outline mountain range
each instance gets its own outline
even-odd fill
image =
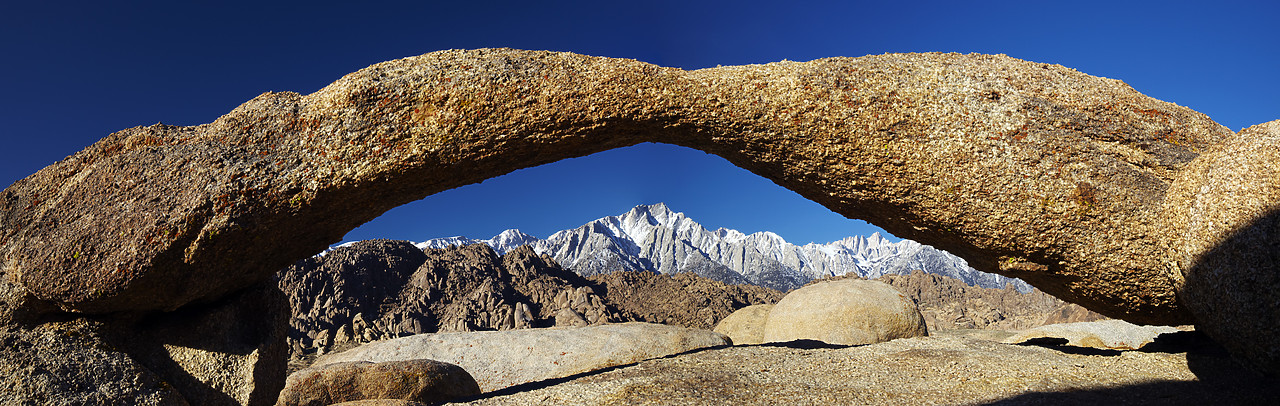
[[[576,228],[557,232],[543,240],[511,228],[489,239],[479,240],[460,236],[434,239],[415,244],[420,248],[442,248],[455,245],[487,244],[501,255],[522,245],[529,245],[539,254],[549,255],[565,268],[585,276],[621,271],[650,271],[663,274],[690,273],[731,284],[753,284],[785,291],[801,286],[814,279],[852,274],[867,278],[893,274],[907,274],[914,270],[956,278],[971,286],[1002,288],[1009,284],[1022,293],[1029,292],[1032,287],[1021,280],[983,272],[970,268],[964,260],[941,250],[909,240],[891,242],[877,233],[867,236],[854,236],[824,244],[811,243],[801,246],[789,243],[776,234],[766,231],[749,234],[726,228],[710,230],[679,212],[675,212],[662,203],[650,205],[640,205],[621,215],[600,218]]]

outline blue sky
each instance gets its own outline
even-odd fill
[[[452,48],[505,47],[554,50],[633,59],[685,69],[840,56],[929,51],[999,53],[1034,61],[1060,64],[1094,75],[1121,79],[1145,94],[1199,110],[1234,130],[1280,117],[1280,7],[1271,2],[1089,2],[704,2],[664,1],[636,2],[351,2],[75,2],[0,2],[0,184],[8,185],[120,129],[157,123],[193,125],[209,122],[264,91],[313,92],[347,73],[381,61]],[[712,155],[680,147],[646,144],[528,169],[436,195],[396,209],[347,235],[347,239],[392,238],[415,240],[452,235],[486,238],[511,227],[542,237],[644,203],[664,202],[707,226],[735,228],[745,232],[771,230],[796,243],[824,242],[877,230],[855,220],[849,220]]]

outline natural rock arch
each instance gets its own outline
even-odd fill
[[[937,246],[967,259],[976,268],[1022,278],[1054,295],[1107,315],[1143,323],[1179,324],[1192,322],[1175,298],[1175,282],[1166,276],[1164,196],[1183,168],[1205,150],[1234,136],[1232,132],[1190,109],[1146,97],[1119,81],[1089,76],[1061,66],[1027,62],[1003,56],[944,54],[899,54],[683,71],[629,60],[501,49],[440,52],[378,64],[351,74],[313,94],[265,93],[209,124],[191,127],[156,125],[123,130],[11,186],[0,195],[0,252],[4,252],[3,319],[30,320],[56,307],[82,313],[162,310],[213,299],[247,286],[337,241],[344,233],[394,207],[434,193],[519,169],[642,142],[670,143],[713,153],[844,215],[864,219],[902,237]]]

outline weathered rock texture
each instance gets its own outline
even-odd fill
[[[942,329],[989,329],[1018,330],[1046,324],[1066,322],[1060,321],[1049,322],[1064,314],[1079,319],[1069,321],[1090,321],[1104,318],[1075,305],[1068,304],[1037,289],[1027,293],[1021,293],[1011,288],[993,289],[970,286],[957,279],[915,271],[907,275],[888,275],[875,279],[891,285],[911,298],[923,316],[930,331]],[[1077,307],[1083,314],[1074,314]]]
[[[1195,405],[1212,404],[1275,404],[1280,398],[1274,389],[1278,382],[1261,380],[1219,354],[1194,348],[1165,352],[1118,351],[1105,355],[1070,353],[1034,346],[1018,346],[960,337],[929,336],[840,349],[813,349],[772,346],[735,346],[645,362],[605,372],[585,375],[551,386],[518,393],[505,393],[468,403],[475,405],[608,405],[625,404],[666,405],[1040,405],[1121,404]]]
[[[290,341],[295,353],[333,350],[371,341],[423,333],[512,329],[561,325],[589,325],[622,320],[617,309],[603,301],[593,290],[594,284],[571,272],[562,269],[550,258],[538,256],[527,246],[514,249],[500,257],[487,245],[477,244],[469,246],[422,250],[405,241],[369,240],[338,248],[320,257],[303,260],[279,273],[279,287],[288,294],[292,313]]]
[[[1020,277],[1047,292],[1111,316],[1147,323],[1181,323],[1189,321],[1163,271],[1163,251],[1152,241],[1166,190],[1185,165],[1208,147],[1232,137],[1232,132],[1191,110],[1145,96],[1119,81],[1094,77],[1064,67],[990,55],[898,54],[682,71],[633,61],[560,53],[489,49],[469,51],[444,51],[377,64],[346,76],[314,94],[265,93],[209,124],[191,127],[158,125],[123,130],[7,188],[0,197],[0,240],[6,281],[18,280],[22,288],[5,287],[8,318],[36,307],[19,301],[25,294],[76,312],[173,309],[191,301],[209,300],[250,285],[340,239],[344,233],[394,207],[434,193],[527,167],[643,142],[671,143],[714,153],[844,215],[869,220],[892,233],[956,253],[978,269]]]
[[[1280,376],[1280,278],[1280,119],[1241,130],[1238,137],[1205,153],[1185,170],[1171,189],[1165,207],[1167,217],[1171,219],[1168,268],[1171,278],[1180,286],[1179,298],[1196,317],[1198,328],[1213,336],[1251,365]]]
[[[728,284],[689,273],[666,275],[642,271],[624,271],[590,276],[589,280],[603,286],[603,300],[620,310],[624,319],[672,325],[700,329],[712,329],[722,319],[739,309],[750,305],[775,303],[783,297],[784,293],[760,286]]]
[[[126,353],[108,343],[101,332],[107,328],[101,323],[84,320],[67,322],[52,322],[30,329],[21,329],[10,326],[0,327],[0,405],[39,405],[62,406],[110,404],[161,405],[185,406],[189,404],[177,391],[149,369],[141,365]]]
[[[312,368],[334,363],[358,361],[381,362],[415,359],[432,359],[458,365],[471,374],[483,391],[487,392],[520,384],[562,377],[705,348],[730,344],[728,337],[709,331],[654,324],[633,322],[584,327],[455,333],[424,334],[366,344],[344,352],[323,356],[316,361]]]
[[[481,392],[474,379],[459,366],[432,360],[419,359],[378,363],[362,362],[350,362],[330,364],[297,372],[289,376],[285,387],[281,392],[276,406],[326,406],[350,401],[390,399],[431,403],[443,402],[461,397],[477,395]]]
[[[923,336],[928,334],[924,320],[914,303],[905,295],[886,283],[853,278],[812,284],[790,292],[771,308],[762,329],[763,342],[776,342],[798,340],[816,340],[835,345],[857,345],[877,343],[900,338]]]

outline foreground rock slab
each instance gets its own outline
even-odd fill
[[[1119,320],[1105,320],[1101,321],[1056,324],[1041,326],[1026,330],[1004,340],[1004,343],[1017,344],[1039,339],[1057,339],[1066,340],[1060,345],[1067,345],[1099,349],[1128,350],[1140,349],[1153,342],[1159,335],[1178,332],[1176,328],[1165,326],[1141,326]]]
[[[547,404],[600,405],[627,404],[700,405],[844,405],[998,404],[1005,405],[1082,404],[1274,404],[1280,397],[1274,390],[1276,382],[1262,380],[1235,366],[1220,367],[1231,362],[1224,353],[1206,354],[1195,352],[1147,353],[1129,350],[1113,356],[1079,355],[1033,346],[1018,346],[955,336],[933,336],[898,340],[873,345],[836,349],[811,349],[782,346],[738,346],[649,361],[524,392],[473,400],[470,405],[534,405]]]
[[[761,330],[763,342],[775,342],[799,340],[816,340],[835,345],[857,345],[877,343],[895,339],[928,335],[925,321],[912,300],[889,284],[877,281],[852,279],[814,283],[790,292],[771,308]]]
[[[460,367],[439,361],[420,359],[377,363],[363,362],[349,362],[329,364],[296,372],[290,375],[276,403],[277,406],[325,406],[333,404],[366,400],[399,400],[407,402],[435,403],[480,394],[480,390],[473,378]]]
[[[728,337],[710,331],[644,323],[625,323],[576,328],[554,329],[530,329],[482,332],[425,334],[371,343],[343,352],[320,357],[312,367],[320,367],[332,363],[357,361],[380,362],[416,359],[431,359],[458,365],[471,374],[484,393],[520,384],[562,377],[710,347],[728,345]]]

